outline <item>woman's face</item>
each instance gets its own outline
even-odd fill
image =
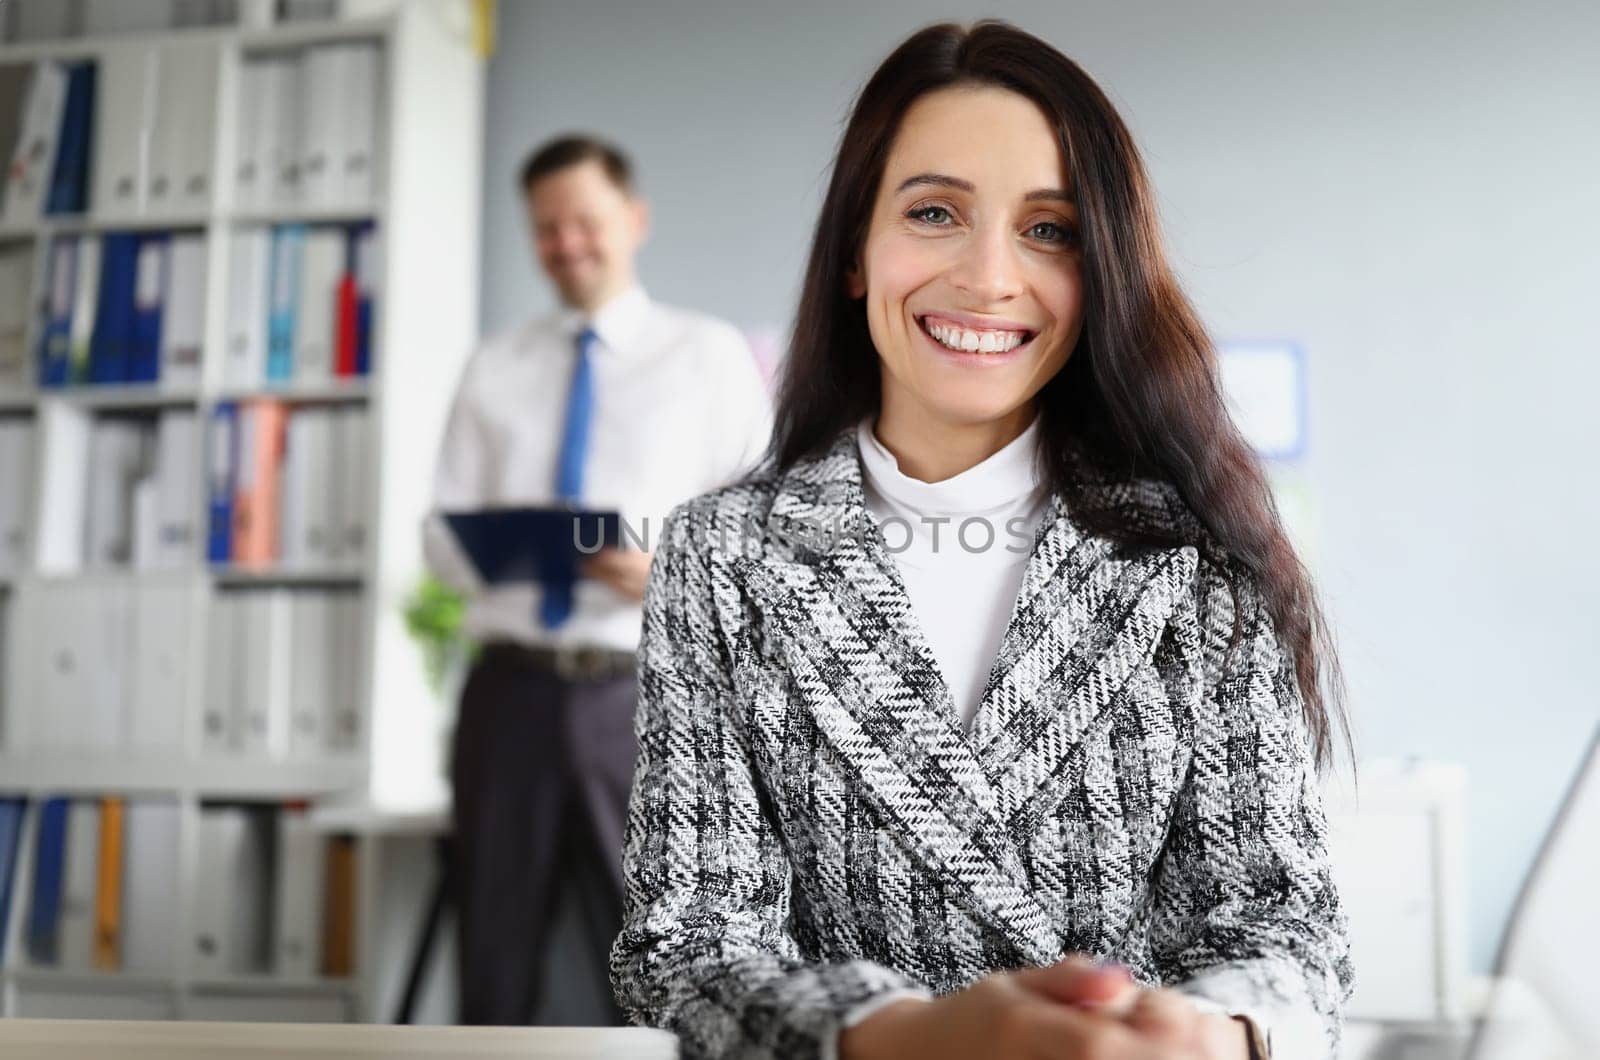
[[[865,299],[870,332],[881,362],[884,404],[879,417],[930,419],[943,426],[956,427],[1003,421],[1025,406],[1063,365],[1077,342],[1083,318],[1083,285],[1077,219],[1065,158],[1045,114],[1028,98],[1002,88],[964,86],[929,92],[908,109],[892,144],[863,247],[847,278],[850,297]]]

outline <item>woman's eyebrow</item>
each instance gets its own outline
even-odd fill
[[[897,187],[896,194],[915,186],[947,187],[970,193],[975,190],[975,185],[968,181],[947,175],[932,173],[921,173],[908,178]]]
[[[922,173],[910,177],[900,183],[895,193],[898,194],[912,187],[925,186],[950,188],[969,193],[975,192],[975,185],[969,181],[944,174],[930,173]],[[1075,204],[1075,199],[1070,189],[1057,189],[1041,188],[1028,192],[1023,198],[1023,202],[1050,201],[1060,201]]]

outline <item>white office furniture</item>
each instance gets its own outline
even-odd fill
[[[65,1056],[81,1060],[279,1060],[338,1057],[347,1060],[460,1060],[673,1060],[678,1054],[674,1038],[665,1032],[643,1028],[517,1028],[265,1025],[242,1023],[208,1023],[0,1020],[0,1054],[11,1060],[53,1060]]]
[[[5,221],[0,247],[31,256],[35,303],[43,292],[49,243],[60,234],[167,231],[200,238],[205,252],[202,356],[195,382],[39,388],[32,372],[41,319],[33,313],[25,337],[29,377],[0,396],[0,421],[32,426],[20,563],[0,572],[0,795],[31,799],[0,971],[0,1016],[96,1014],[109,1017],[375,1019],[393,1003],[379,994],[376,918],[379,863],[370,843],[357,838],[357,966],[350,976],[216,974],[192,955],[203,806],[239,800],[274,803],[342,796],[386,805],[437,804],[444,790],[441,746],[446,714],[431,692],[400,611],[421,570],[416,538],[448,395],[476,338],[483,67],[460,0],[409,0],[374,18],[260,28],[209,28],[0,46],[0,67],[93,61],[101,74],[94,187],[87,215]],[[176,568],[156,570],[51,562],[60,542],[47,507],[83,451],[83,434],[98,421],[181,410],[204,422],[219,402],[279,397],[295,407],[362,411],[370,434],[356,484],[370,538],[358,559],[335,564],[240,569],[206,563],[203,532]],[[55,795],[152,801],[177,808],[177,855],[171,866],[175,966],[166,973],[35,967],[21,942],[30,904],[31,850],[40,799]],[[378,238],[372,372],[356,379],[241,382],[225,373],[233,247],[266,227],[374,225]],[[220,746],[206,736],[208,707],[232,713],[232,657],[217,628],[223,601],[238,595],[328,591],[353,601],[337,660],[355,675],[338,710],[339,737],[309,744],[285,738]],[[322,122],[308,143],[357,146],[370,154],[362,178],[315,187],[316,196],[243,197],[240,168],[266,134],[241,129],[256,68],[361,45],[377,64],[376,123],[359,131],[331,125],[342,97],[318,66],[307,116]],[[195,451],[191,526],[205,527],[204,451]],[[32,1055],[21,1043],[27,1024],[6,1024],[5,1056]],[[153,1044],[146,1055],[177,1055]]]

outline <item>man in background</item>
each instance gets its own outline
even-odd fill
[[[468,594],[466,632],[483,646],[461,694],[451,765],[454,800],[453,894],[458,915],[461,1020],[471,1024],[521,1024],[533,1020],[558,897],[570,877],[579,884],[585,941],[598,965],[597,993],[619,1023],[606,976],[608,948],[621,926],[621,836],[635,757],[636,652],[651,546],[672,506],[728,481],[760,458],[770,432],[771,404],[750,351],[734,326],[707,315],[654,302],[635,278],[635,257],[646,236],[650,211],[636,191],[630,161],[614,146],[586,136],[563,136],[536,149],[523,166],[520,182],[538,260],[562,306],[487,341],[470,356],[452,407],[436,470],[435,507],[439,512],[572,502],[585,509],[618,509],[624,528],[622,547],[600,550],[572,585],[489,587],[479,584],[436,511],[424,527],[425,552],[435,573]]]

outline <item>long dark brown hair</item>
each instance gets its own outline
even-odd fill
[[[881,397],[880,368],[862,304],[847,293],[846,272],[862,246],[891,144],[907,108],[929,91],[960,85],[1000,86],[1034,101],[1051,121],[1066,159],[1081,219],[1086,301],[1081,337],[1063,369],[1038,393],[1042,462],[1047,480],[1085,529],[1131,545],[1202,544],[1232,575],[1256,580],[1284,648],[1292,655],[1317,764],[1329,765],[1336,719],[1348,737],[1337,657],[1314,589],[1282,526],[1261,464],[1224,409],[1214,346],[1167,264],[1147,176],[1129,131],[1101,89],[1078,65],[1045,42],[1000,20],[972,24],[938,23],[913,34],[884,61],[859,93],[840,145],[816,230],[778,396],[775,429],[764,465],[782,470],[826,447],[841,431],[877,411]],[[1124,510],[1091,501],[1085,468],[1102,478],[1155,478],[1173,486],[1205,532],[1196,543]]]

